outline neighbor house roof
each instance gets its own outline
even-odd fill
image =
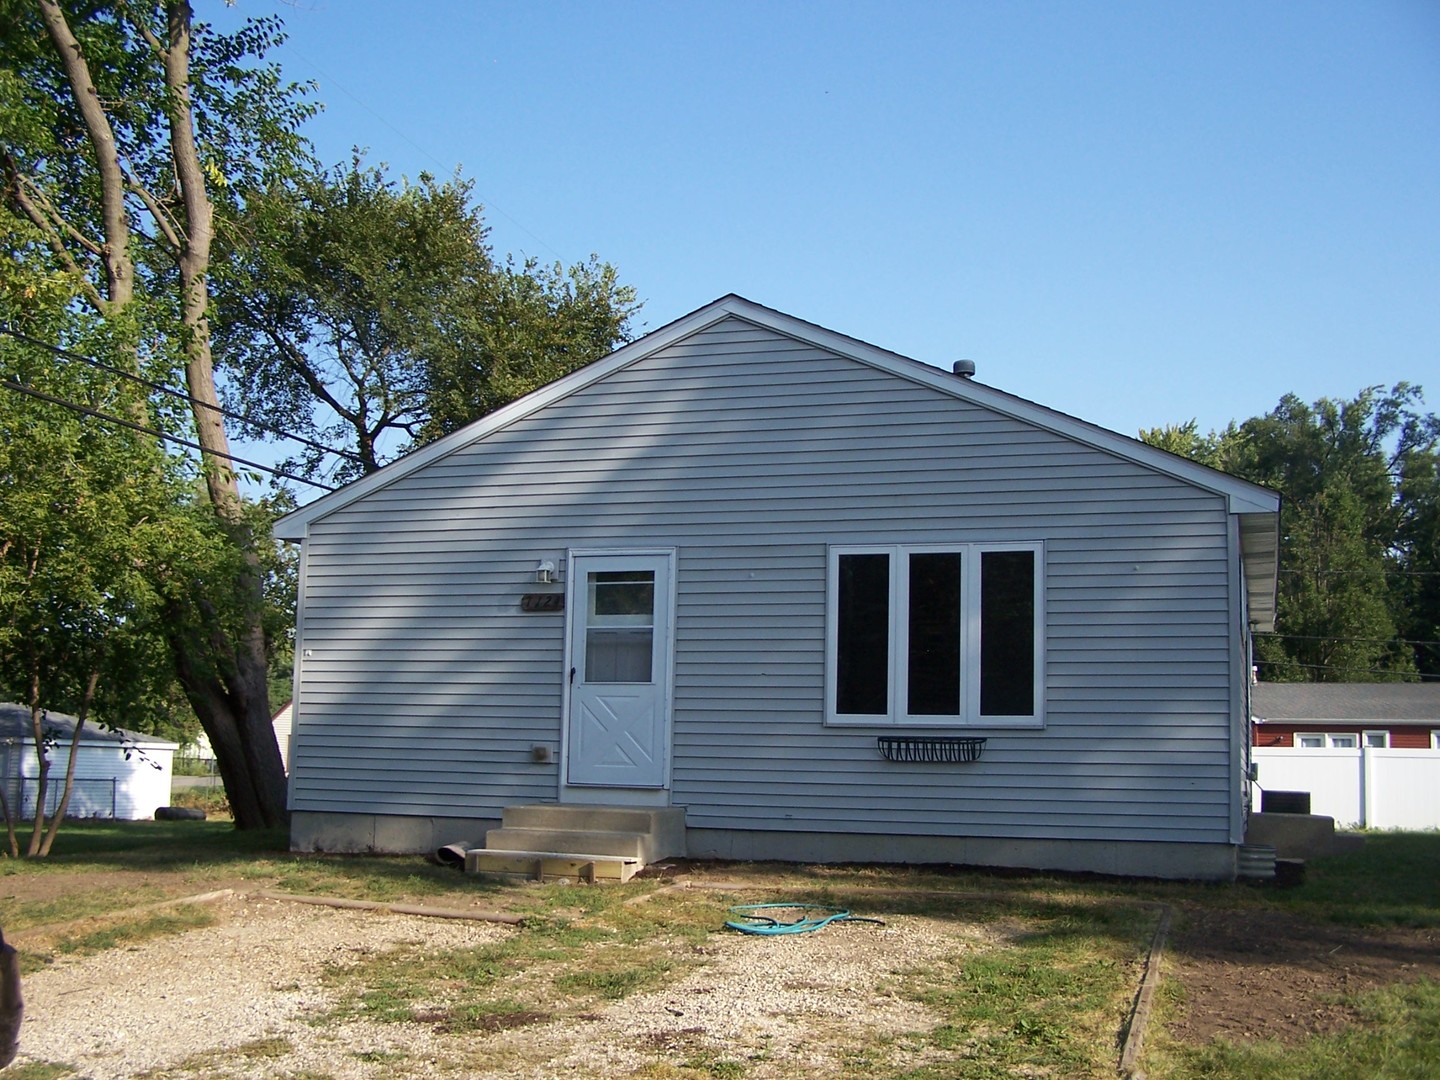
[[[1440,682],[1424,683],[1258,683],[1252,689],[1252,714],[1261,722],[1324,721],[1383,721],[1440,724]]]
[[[411,453],[384,468],[292,512],[275,525],[275,536],[287,540],[303,540],[310,523],[350,504],[541,409],[722,320],[737,318],[1049,431],[1225,497],[1230,512],[1238,516],[1250,620],[1260,631],[1273,629],[1278,568],[1278,495],[1270,490],[1019,397],[805,321],[731,294],[715,301],[518,400]]]
[[[81,743],[86,744],[109,744],[154,749],[177,749],[179,744],[150,735],[119,728],[103,728],[93,722],[87,722],[81,733]],[[0,703],[0,740],[13,741],[34,739],[29,706],[12,703]],[[55,733],[55,737],[62,743],[67,743],[73,736],[77,721],[76,717],[46,709],[43,721],[44,731]]]

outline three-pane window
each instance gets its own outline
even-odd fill
[[[1039,544],[1003,545],[971,544],[929,547],[831,548],[828,718],[831,723],[1032,726],[1041,723],[1042,548]]]

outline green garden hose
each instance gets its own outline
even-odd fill
[[[845,921],[873,923],[883,925],[883,920],[853,916],[848,910],[819,905],[780,902],[731,906],[728,911],[737,918],[725,922],[727,927],[746,933],[760,935],[800,934],[816,931],[834,922]],[[759,912],[775,909],[784,909],[801,912],[822,912],[827,914],[814,916],[804,915],[792,922],[784,922]]]

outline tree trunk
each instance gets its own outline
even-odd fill
[[[245,519],[244,508],[228,455],[228,443],[214,383],[209,328],[206,318],[213,210],[195,139],[190,78],[192,7],[186,0],[166,0],[166,31],[162,42],[143,11],[128,11],[133,26],[164,60],[171,153],[183,206],[184,230],[174,228],[151,193],[138,192],[155,221],[156,237],[173,253],[179,268],[187,382],[211,507],[244,557],[244,568],[232,585],[244,616],[236,639],[227,642],[212,621],[202,635],[172,633],[171,642],[179,679],[219,757],[238,828],[278,826],[286,823],[284,767],[270,722],[263,623],[263,579],[254,536]],[[135,273],[130,251],[131,229],[126,175],[104,100],[96,88],[85,55],[58,0],[35,0],[70,87],[94,156],[100,188],[106,290],[98,308],[105,317],[119,316],[133,301]]]
[[[66,816],[73,791],[78,751],[83,729],[94,697],[99,678],[99,671],[94,671],[89,675],[70,744],[61,798],[37,854],[41,857],[48,857],[59,829]]]
[[[5,789],[8,784],[8,778],[0,779],[0,812],[3,812],[6,828],[8,848],[11,857],[19,859],[20,854],[19,844],[12,810]]]
[[[167,613],[167,633],[180,682],[211,743],[237,829],[275,828],[287,824],[284,766],[268,711],[268,692],[262,666],[258,698],[244,672],[235,662],[235,652],[227,636],[215,625],[216,617],[202,602],[193,605],[203,625],[195,626],[195,618],[180,602],[172,602]]]
[[[244,514],[214,380],[208,310],[208,274],[213,236],[213,210],[195,141],[190,92],[190,36],[193,13],[188,0],[172,0],[167,4],[168,34],[165,63],[172,154],[185,211],[185,238],[179,254],[187,380],[210,504],[243,555],[244,566],[235,585],[244,623],[220,670],[228,672],[225,686],[186,683],[187,694],[212,741],[239,828],[272,827],[287,823],[284,768],[271,723],[263,626],[263,579],[254,536]],[[238,790],[231,795],[232,776]],[[222,758],[222,744],[229,744]]]
[[[37,781],[36,802],[32,830],[27,850],[27,856],[36,856],[41,842],[44,823],[44,804],[47,793],[50,764],[44,745],[43,724],[41,718],[43,711],[40,705],[40,679],[38,658],[32,656],[28,700],[31,720],[31,730],[37,762]]]
[[[57,0],[37,0],[47,33],[55,47],[86,130],[86,135],[94,154],[101,187],[104,238],[102,258],[107,280],[102,314],[112,316],[123,311],[133,298],[135,273],[129,249],[130,230],[125,201],[126,180],[113,130],[79,42],[73,33]]]

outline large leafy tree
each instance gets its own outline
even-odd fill
[[[186,426],[201,452],[201,498],[233,557],[171,566],[164,590],[167,634],[177,676],[214,747],[238,827],[274,826],[286,820],[283,768],[269,719],[264,608],[265,539],[240,496],[215,386],[209,321],[211,260],[216,233],[237,218],[246,198],[299,169],[305,160],[295,126],[310,112],[302,96],[263,56],[279,39],[278,22],[253,21],[234,35],[219,35],[195,21],[187,0],[119,0],[81,4],[48,0],[1,0],[0,155],[7,213],[29,230],[13,252],[65,277],[74,290],[73,320],[57,328],[53,340],[95,349],[99,339],[78,329],[99,319],[108,358],[125,371],[159,377],[181,370],[190,396],[189,415],[142,399],[129,402],[131,419]]]
[[[0,394],[0,696],[28,705],[40,779],[27,854],[48,855],[70,800],[77,740],[87,722],[175,733],[174,679],[161,626],[165,599],[156,586],[170,576],[165,570],[183,560],[194,567],[226,546],[215,544],[213,518],[198,511],[184,467],[141,432],[101,425],[72,406],[123,417],[146,411],[145,394],[138,384],[82,364],[56,364],[54,355],[7,334],[0,337],[0,368],[6,383]],[[103,320],[76,318],[72,278],[21,259],[0,264],[0,312],[9,328],[23,328],[27,337],[52,336],[63,322],[75,333],[89,333],[91,348],[106,348]],[[52,745],[45,717],[52,708],[75,714],[80,720],[70,745]],[[58,810],[46,828],[43,820],[53,758],[65,764]],[[27,224],[0,211],[0,227],[12,250],[35,238]],[[12,854],[20,854],[16,816],[21,808],[1,798]]]
[[[234,377],[234,396],[290,431],[305,434],[316,444],[286,466],[343,480],[378,469],[385,461],[605,354],[627,338],[629,319],[637,306],[633,289],[619,284],[613,268],[594,259],[567,269],[494,260],[469,182],[456,178],[441,184],[429,175],[398,183],[357,159],[351,165],[293,180],[250,199],[229,248],[227,287],[219,294],[217,352]],[[346,452],[339,463],[322,446]]]
[[[1363,681],[1440,674],[1440,658],[1433,646],[1440,621],[1439,531],[1440,483],[1435,479],[1440,420],[1424,411],[1421,389],[1401,382],[1392,388],[1369,387],[1350,400],[1321,399],[1310,406],[1289,394],[1271,412],[1202,436],[1193,422],[1141,432],[1143,440],[1273,488],[1283,494],[1278,634],[1256,642],[1263,677],[1272,681]]]

